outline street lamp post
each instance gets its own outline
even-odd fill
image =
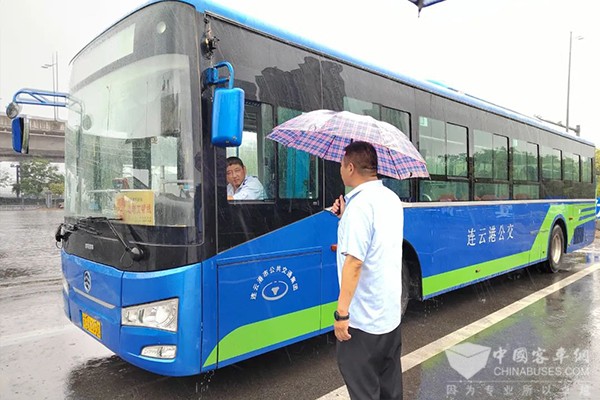
[[[58,90],[58,75],[59,71],[58,64],[58,52],[56,52],[52,54],[52,63],[48,64],[44,64],[40,67],[44,69],[52,68],[52,72],[53,92],[57,92]],[[53,107],[54,111],[54,119],[56,122],[57,118],[57,110],[56,106]]]
[[[10,165],[10,166],[16,169],[16,184],[15,189],[17,199],[21,197],[20,194],[21,194],[20,181],[20,169],[21,167],[19,163],[14,163]]]
[[[566,127],[566,132],[568,132],[570,128],[569,129],[570,99],[570,94],[571,72],[572,49],[573,37],[573,33],[574,32],[570,31],[569,48],[568,67],[568,71],[567,94],[566,117],[565,129]],[[577,36],[575,40],[581,40],[584,38],[581,36]]]

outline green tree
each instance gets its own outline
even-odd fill
[[[4,171],[0,171],[0,188],[9,186],[10,178],[9,174],[8,173]]]
[[[13,192],[16,192],[19,188],[22,196],[40,197],[43,192],[47,189],[49,189],[51,184],[63,184],[63,176],[58,172],[58,168],[56,166],[52,166],[48,160],[39,158],[35,158],[30,160],[21,162],[20,173],[20,185],[14,184],[13,187]]]
[[[58,196],[62,196],[64,193],[64,189],[65,187],[64,182],[60,182],[56,183],[51,183],[48,185],[48,189],[50,190],[52,194]]]

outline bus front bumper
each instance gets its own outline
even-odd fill
[[[201,298],[200,293],[200,264],[163,271],[142,273],[123,272],[110,267],[62,253],[64,314],[78,327],[129,363],[158,374],[169,376],[186,376],[200,373]],[[144,319],[151,320],[150,327],[143,325],[149,323],[134,316],[151,315],[151,310],[164,314],[165,308],[159,309],[161,305],[175,307],[176,323],[162,328],[153,327],[152,320],[161,320],[160,315]]]

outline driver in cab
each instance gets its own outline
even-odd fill
[[[265,195],[263,186],[257,177],[247,175],[247,170],[241,159],[237,157],[227,157],[227,164],[226,174],[227,178],[227,196],[228,200],[263,200]]]

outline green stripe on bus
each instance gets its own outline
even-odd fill
[[[596,216],[594,215],[592,216],[581,221],[580,220],[580,224],[584,224],[588,222],[592,221],[596,219]]]
[[[456,287],[472,281],[488,277],[516,266],[525,264],[529,262],[529,251],[465,267],[455,270],[433,276],[424,278],[422,283],[423,295],[428,296],[442,291],[452,287]]]
[[[477,280],[483,279],[513,268],[531,263],[545,260],[548,244],[551,226],[557,216],[563,214],[567,227],[567,238],[572,238],[576,227],[592,220],[593,218],[577,221],[581,210],[590,206],[586,204],[579,204],[573,205],[561,204],[550,206],[546,216],[540,227],[535,240],[530,250],[493,260],[488,261],[429,277],[424,278],[422,284],[423,296],[427,296]]]
[[[219,355],[217,361],[217,346],[212,351],[202,367],[207,367],[220,361],[224,361],[247,353],[323,329],[333,324],[333,313],[337,306],[337,301],[317,306],[239,327],[225,336],[218,344],[218,351]],[[322,317],[326,321],[330,319],[331,324],[323,324]],[[320,322],[321,327],[314,329],[314,324]]]

